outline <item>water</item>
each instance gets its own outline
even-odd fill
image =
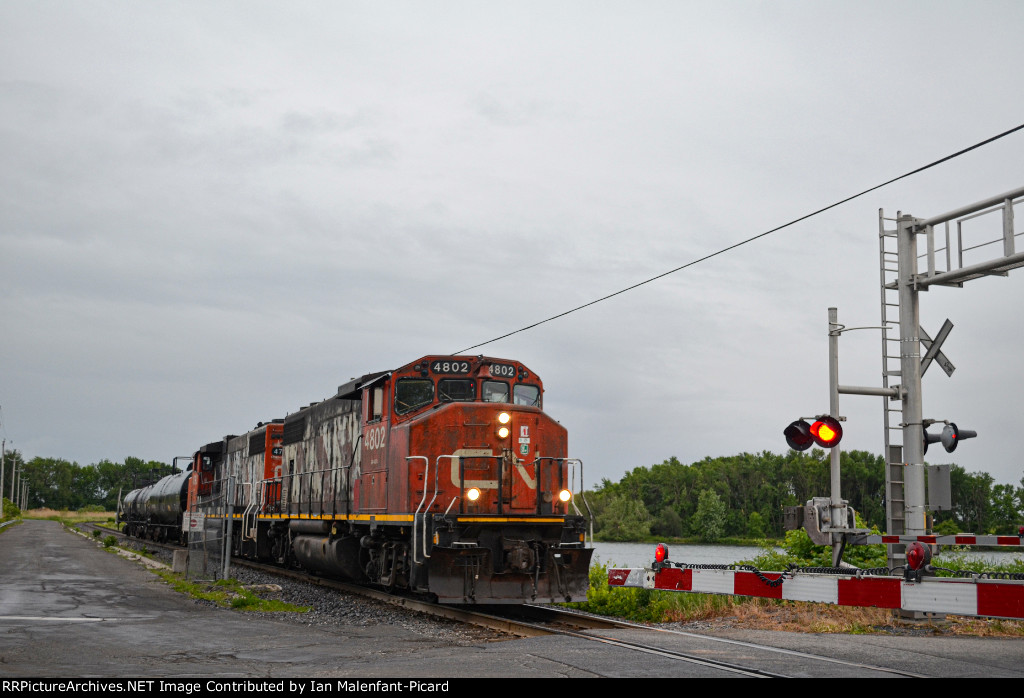
[[[762,548],[755,546],[739,546],[675,544],[669,546],[669,560],[694,564],[729,564],[752,559],[762,553]],[[615,563],[609,566],[624,568],[629,567],[649,567],[653,563],[655,543],[648,543],[595,542],[593,546],[595,550],[594,560],[603,563]]]
[[[1018,549],[1014,550],[982,551],[969,550],[964,552],[952,552],[944,550],[933,560],[933,564],[946,567],[946,563],[952,564],[954,558],[960,561],[967,562],[974,560],[997,564],[1007,564],[1017,560],[1024,560],[1024,551]]]

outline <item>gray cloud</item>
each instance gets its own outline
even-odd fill
[[[482,342],[679,266],[1015,125],[1024,109],[1014,83],[1024,53],[1014,35],[1023,11],[1017,3],[615,3],[421,4],[220,3],[72,5],[38,2],[0,6],[0,283],[0,395],[6,436],[28,455],[54,455],[86,462],[132,455],[163,460],[328,395],[348,377]],[[835,304],[848,325],[878,324],[877,211],[932,215],[1020,185],[1021,136],[1017,135],[688,270],[476,351],[522,359],[547,381],[547,408],[569,428],[571,449],[585,460],[590,483],[663,460],[782,448],[785,423],[827,407],[826,308]],[[925,376],[925,412],[980,431],[954,455],[963,466],[1015,483],[1023,474],[1009,438],[1021,381],[1016,361],[1024,280],[1013,275],[930,292],[923,300],[922,325],[935,330],[948,315],[956,325],[947,350],[958,372]],[[843,336],[841,381],[868,386],[879,382],[879,339],[868,331]],[[881,452],[881,407],[877,399],[843,397],[848,446]]]

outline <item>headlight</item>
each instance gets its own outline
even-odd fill
[[[499,423],[504,425],[509,423],[511,419],[510,413],[505,412],[499,413],[498,419]]]
[[[477,488],[474,487],[469,489],[466,493],[466,496],[469,501],[474,502],[480,497],[481,491]]]
[[[505,439],[509,436],[510,432],[509,427],[503,426],[498,429],[497,434],[501,439]]]
[[[564,489],[559,492],[559,500],[563,502],[568,502],[572,498],[572,494],[568,489]]]

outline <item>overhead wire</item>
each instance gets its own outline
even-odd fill
[[[771,229],[758,234],[672,269],[591,301],[518,329],[452,353],[461,354],[526,331],[602,302],[708,260],[806,220],[884,187],[958,157],[1024,129],[1024,123],[934,161],[811,212]]]

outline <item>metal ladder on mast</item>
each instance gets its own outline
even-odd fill
[[[901,385],[901,354],[898,245],[898,229],[886,230],[885,225],[887,221],[895,222],[898,218],[885,218],[883,211],[879,208],[879,248],[882,342],[882,385],[887,388]],[[906,533],[902,426],[903,404],[901,399],[883,397],[884,451],[886,473],[886,532],[891,535],[900,535]],[[890,565],[902,564],[905,557],[902,545],[890,547]]]

